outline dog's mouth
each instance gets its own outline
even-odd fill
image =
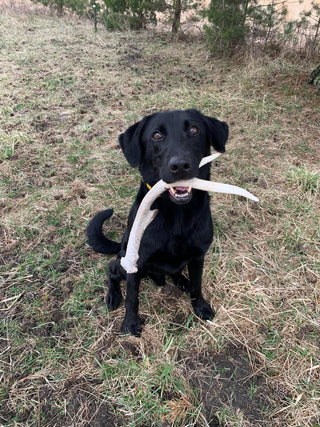
[[[178,204],[183,204],[187,203],[191,200],[192,196],[192,187],[172,187],[168,190],[170,195],[171,200]]]

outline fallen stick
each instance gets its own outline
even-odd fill
[[[130,233],[125,257],[122,257],[120,262],[122,266],[128,274],[135,273],[138,271],[137,267],[138,255],[141,240],[144,232],[147,227],[152,221],[158,213],[158,209],[150,210],[152,203],[165,191],[173,187],[192,187],[192,188],[204,191],[222,193],[233,194],[245,197],[254,201],[259,201],[256,197],[249,192],[239,187],[231,185],[203,180],[197,178],[193,178],[189,180],[183,180],[168,184],[161,180],[159,181],[151,188],[142,201],[139,207]],[[200,168],[220,155],[218,154],[213,154],[202,159],[199,166]]]

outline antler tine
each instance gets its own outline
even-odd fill
[[[149,210],[152,204],[166,189],[166,184],[164,181],[160,180],[151,188],[142,201],[137,212],[133,225],[131,229],[129,238],[125,257],[121,257],[121,264],[124,269],[129,273],[133,273],[137,272],[137,268],[136,263],[138,259],[138,253],[141,241],[144,231],[147,227],[152,221],[158,213],[158,210]]]

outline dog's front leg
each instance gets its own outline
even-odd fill
[[[138,316],[139,299],[138,299],[140,280],[140,273],[135,273],[133,274],[127,274],[127,293],[125,301],[125,317],[121,329],[123,333],[127,334],[131,334],[136,336],[140,336],[141,332],[141,325]]]
[[[117,309],[120,304],[122,300],[122,295],[120,285],[121,280],[125,279],[126,275],[122,274],[119,258],[114,261],[110,262],[108,267],[109,273],[109,277],[108,292],[106,298],[106,304],[109,310],[113,310]]]
[[[190,295],[191,301],[195,314],[200,318],[204,320],[208,320],[213,318],[215,313],[210,306],[205,300],[202,295],[201,287],[204,259],[193,259],[188,265],[189,276],[190,284]]]

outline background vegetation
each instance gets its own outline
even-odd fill
[[[320,218],[319,92],[307,83],[310,72],[317,64],[312,55],[302,57],[291,50],[220,58],[210,56],[205,42],[200,38],[172,38],[162,31],[108,32],[101,26],[95,35],[90,21],[67,15],[61,18],[47,14],[37,5],[27,14],[2,3],[0,18],[0,269],[0,381],[0,424],[11,426],[266,426],[315,427],[320,424],[319,402],[320,398]],[[120,331],[124,308],[109,314],[104,304],[108,258],[93,253],[86,245],[84,230],[90,217],[99,210],[113,205],[116,214],[106,228],[119,240],[124,229],[128,212],[140,180],[138,173],[128,166],[117,145],[117,135],[144,115],[160,110],[195,107],[230,124],[230,138],[226,153],[212,167],[212,179],[245,187],[260,198],[258,205],[233,196],[215,195],[211,201],[215,227],[215,239],[206,259],[204,279],[204,294],[218,312],[213,322],[203,322],[193,317],[188,298],[171,284],[159,289],[147,280],[142,283],[141,314],[145,323],[142,338],[123,336]]]
[[[318,50],[319,46],[320,26],[320,5],[313,0],[310,9],[302,13],[299,19],[290,21],[286,20],[287,12],[286,2],[272,0],[264,4],[256,0],[212,0],[207,7],[199,0],[70,0],[32,0],[36,2],[48,6],[60,16],[67,11],[71,11],[81,16],[88,16],[102,23],[108,30],[139,30],[150,25],[154,26],[168,24],[174,34],[180,31],[183,27],[199,31],[203,30],[211,53],[229,55],[239,51],[269,49],[276,50],[290,47],[295,49],[300,48],[310,51]]]

